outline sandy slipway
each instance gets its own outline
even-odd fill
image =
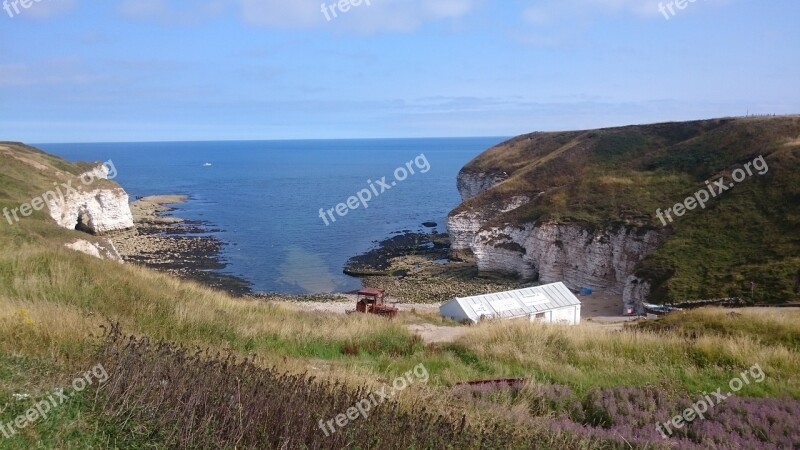
[[[115,233],[110,237],[121,256],[126,261],[136,263],[186,279],[194,280],[214,288],[239,296],[250,294],[252,290],[248,281],[238,277],[219,273],[219,269],[224,269],[227,265],[220,257],[220,252],[225,243],[208,234],[218,231],[204,221],[188,221],[169,215],[175,209],[169,206],[186,201],[186,196],[171,195],[147,197],[137,200],[130,205],[134,220],[134,229]]]

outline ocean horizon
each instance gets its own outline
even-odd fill
[[[507,139],[503,137],[468,137],[464,138],[429,138],[239,141],[203,141],[35,144],[42,149],[72,161],[112,161],[118,173],[115,179],[133,199],[150,195],[179,194],[188,196],[188,201],[175,205],[174,216],[205,223],[211,235],[225,243],[219,257],[226,267],[218,272],[240,277],[252,283],[253,291],[303,295],[351,291],[361,286],[360,280],[342,273],[345,262],[351,257],[368,251],[378,242],[402,231],[434,231],[446,233],[446,215],[461,202],[456,186],[456,175],[464,165],[487,149]],[[436,227],[423,226],[424,222],[436,222]]]

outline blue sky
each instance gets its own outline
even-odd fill
[[[562,130],[759,113],[800,113],[800,3],[796,0],[696,0],[666,20],[656,0],[370,0],[327,22],[319,0],[32,0],[30,7],[0,11],[0,140],[62,142],[474,136],[508,136],[534,131]]]

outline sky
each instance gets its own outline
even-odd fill
[[[674,0],[589,0],[340,0],[217,0],[23,0],[5,0],[0,11],[0,139],[33,143],[212,140],[313,139],[474,136],[511,136],[529,132],[579,129],[752,114],[800,114],[800,3],[796,0]]]

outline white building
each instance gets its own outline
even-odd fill
[[[515,319],[528,318],[531,322],[536,321],[551,323],[562,323],[576,325],[580,323],[581,302],[562,282],[510,291],[453,299],[440,307],[440,315],[459,322],[466,320],[477,323],[485,319]]]

